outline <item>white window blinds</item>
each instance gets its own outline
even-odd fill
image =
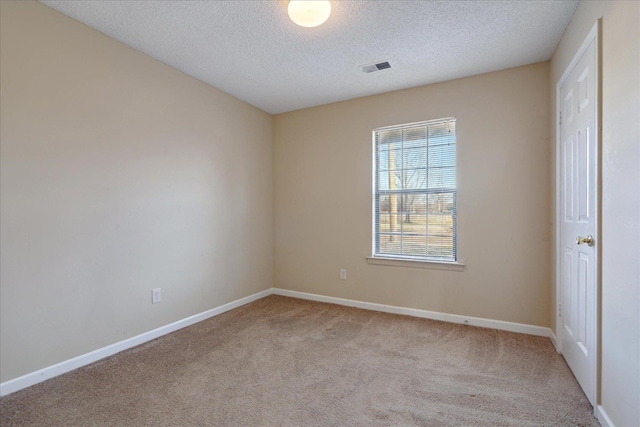
[[[374,133],[375,174],[374,179],[374,256],[441,261],[456,261],[456,123],[454,118],[376,129]]]

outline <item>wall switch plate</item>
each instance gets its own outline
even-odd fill
[[[346,280],[347,278],[347,270],[345,269],[340,269],[340,280]]]
[[[157,288],[152,290],[152,304],[156,304],[160,302],[161,300],[161,288]]]

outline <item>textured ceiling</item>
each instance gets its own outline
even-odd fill
[[[314,28],[297,27],[287,16],[287,1],[276,0],[266,1],[63,1],[41,0],[47,5],[159,60],[272,114],[478,74],[549,60],[579,1],[332,1],[332,14],[324,25]],[[368,74],[362,72],[360,66],[388,59],[393,68]]]

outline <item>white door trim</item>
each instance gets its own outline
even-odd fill
[[[600,399],[600,356],[601,352],[600,337],[601,277],[600,273],[601,245],[600,220],[601,198],[601,168],[600,164],[601,148],[601,107],[600,103],[601,91],[601,85],[600,24],[598,19],[556,84],[556,118],[554,116],[556,133],[555,137],[556,155],[556,178],[555,187],[556,195],[555,218],[555,278],[556,300],[555,314],[556,324],[556,350],[562,354],[562,321],[560,316],[562,299],[561,273],[560,266],[562,226],[561,176],[560,177],[561,159],[560,120],[561,104],[560,90],[574,68],[591,43],[595,39],[596,51],[596,91],[595,95],[596,111],[595,125],[596,147],[595,170],[597,187],[595,205],[595,234],[596,248],[595,252],[596,286],[596,320],[595,343],[596,351],[593,371],[595,388],[595,395],[594,414]]]

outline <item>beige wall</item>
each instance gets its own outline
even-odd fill
[[[1,378],[3,382],[268,288],[272,287],[272,117],[265,113],[161,63],[37,2],[0,2],[1,6],[1,327]],[[163,302],[151,305],[151,288],[162,287]]]
[[[601,18],[602,74],[602,150],[601,268],[602,280],[601,305],[601,386],[598,401],[615,426],[640,426],[640,268],[639,264],[640,256],[640,2],[608,1],[590,1],[580,3],[551,61],[551,117],[555,117],[555,86],[577,50],[597,20]],[[555,128],[552,122],[550,127],[552,146],[555,142]],[[556,307],[554,299],[551,307]]]
[[[550,263],[549,190],[550,186],[548,62],[448,82],[327,105],[274,116],[274,287],[370,302],[543,326],[549,326]],[[378,127],[440,118],[457,117],[458,151],[458,244],[460,259],[466,263],[466,271],[460,272],[366,264],[365,257],[371,256],[372,164],[371,131]],[[339,268],[348,269],[348,281],[339,280]]]

